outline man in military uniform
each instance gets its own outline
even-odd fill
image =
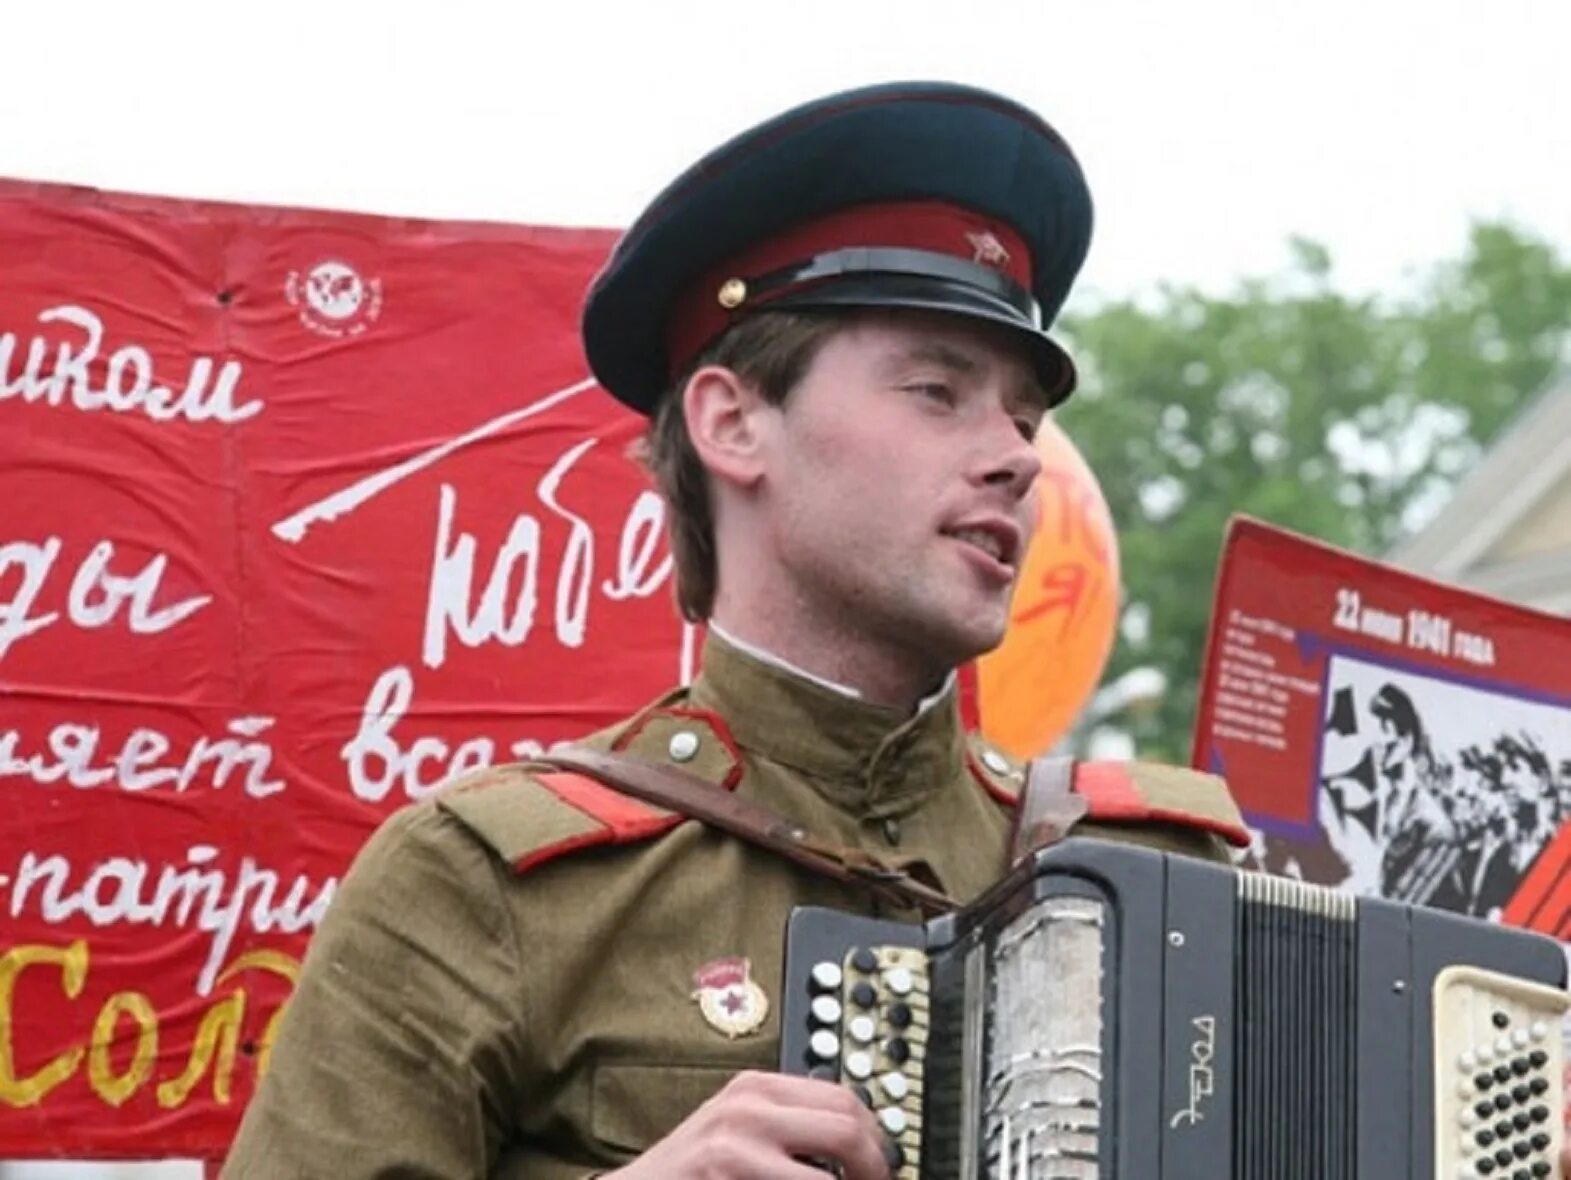
[[[821,844],[873,859],[961,902],[974,897],[1002,871],[1023,769],[960,728],[954,670],[999,642],[1037,507],[1036,425],[1074,386],[1073,364],[1047,334],[1089,242],[1090,203],[1078,165],[1059,135],[1028,110],[992,94],[952,85],[898,84],[839,95],[787,113],[723,146],[666,188],[625,236],[589,294],[583,329],[590,366],[611,394],[652,417],[648,461],[670,505],[681,609],[710,628],[699,679],[587,743],[593,749],[680,770],[782,817]],[[885,1141],[870,1114],[839,1085],[776,1074],[784,922],[803,903],[915,920],[917,910],[559,766],[511,766],[484,771],[389,819],[359,857],[312,946],[263,1083],[248,1113],[225,1175],[255,1177],[769,1178],[821,1176],[802,1160],[832,1161],[849,1180],[886,1177]],[[1246,840],[1224,787],[1208,776],[1133,772],[1116,800],[1091,799],[1088,832],[1215,856],[1222,837]]]

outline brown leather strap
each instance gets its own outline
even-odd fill
[[[958,909],[958,902],[869,853],[820,841],[800,825],[756,803],[716,787],[693,774],[621,755],[610,754],[575,746],[557,748],[536,762],[587,775],[615,790],[725,831],[784,857],[805,868],[841,882],[857,885],[900,905],[911,906],[931,915]]]
[[[1039,758],[1029,763],[1024,788],[1019,799],[1009,852],[1009,865],[1014,865],[1037,850],[1051,846],[1065,838],[1073,827],[1087,814],[1089,801],[1073,789],[1076,761],[1071,758]]]

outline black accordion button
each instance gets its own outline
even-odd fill
[[[884,1141],[883,1154],[886,1162],[892,1172],[896,1171],[904,1165],[906,1156],[902,1145],[893,1139],[886,1137]]]
[[[1513,1157],[1512,1153],[1509,1149],[1502,1147],[1495,1152],[1494,1159],[1501,1167],[1509,1166],[1512,1161]]]
[[[1475,1140],[1480,1147],[1488,1147],[1494,1142],[1495,1136],[1494,1132],[1487,1128],[1481,1128],[1475,1135]]]
[[[1518,1140],[1513,1146],[1514,1153],[1518,1159],[1525,1159],[1528,1155],[1532,1154],[1533,1149],[1528,1141]]]
[[[1494,1081],[1492,1073],[1486,1071],[1478,1073],[1474,1079],[1475,1087],[1480,1090],[1487,1090],[1493,1085]]]
[[[1474,1109],[1476,1114],[1481,1118],[1489,1118],[1494,1112],[1494,1105],[1492,1101],[1486,1099],[1476,1104]]]
[[[1512,1118],[1511,1122],[1518,1131],[1526,1130],[1531,1124],[1532,1119],[1524,1112],[1519,1112]]]
[[[884,1050],[889,1060],[898,1065],[904,1065],[910,1058],[910,1048],[907,1041],[899,1037],[892,1037],[885,1043]]]
[[[908,1004],[896,1001],[888,1009],[886,1015],[888,1022],[893,1028],[900,1029],[908,1028],[912,1021],[912,1010]]]
[[[865,981],[859,981],[851,990],[851,1000],[857,1007],[865,1009],[872,1008],[877,1000],[877,994],[875,988],[869,983]]]
[[[858,971],[865,974],[873,973],[878,967],[877,958],[873,951],[868,948],[864,947],[856,949],[851,958],[851,965]]]
[[[1503,1011],[1496,1011],[1491,1018],[1496,1028],[1504,1029],[1509,1026],[1510,1020],[1509,1015]]]
[[[1494,1079],[1502,1083],[1509,1081],[1512,1075],[1510,1069],[1507,1065],[1503,1064],[1493,1070]]]
[[[1532,1166],[1532,1175],[1540,1178],[1549,1176],[1552,1170],[1551,1164],[1541,1160],[1536,1162]]]
[[[1548,1147],[1551,1142],[1551,1136],[1543,1132],[1539,1132],[1533,1135],[1530,1142],[1533,1149],[1541,1151]]]
[[[1531,1066],[1529,1059],[1526,1057],[1517,1057],[1511,1063],[1512,1072],[1518,1076],[1523,1076],[1530,1070]]]
[[[1496,1093],[1493,1101],[1495,1108],[1503,1112],[1512,1105],[1511,1095],[1506,1092]]]
[[[1534,1068],[1541,1068],[1548,1063],[1548,1054],[1543,1050],[1535,1050],[1530,1053],[1529,1058],[1530,1065]]]
[[[1532,1180],[1530,1172],[1524,1168],[1520,1168],[1513,1171],[1511,1180]]]
[[[1482,1175],[1488,1175],[1493,1172],[1495,1165],[1493,1160],[1488,1157],[1481,1157],[1476,1164],[1476,1170]]]
[[[1549,1086],[1548,1079],[1541,1077],[1535,1077],[1529,1083],[1529,1088],[1532,1094],[1536,1096],[1544,1094],[1547,1090]]]
[[[1533,1122],[1544,1122],[1549,1116],[1549,1110],[1547,1106],[1540,1104],[1534,1106],[1529,1113]]]
[[[1512,1098],[1518,1103],[1525,1103],[1531,1095],[1531,1091],[1529,1086],[1525,1084],[1519,1084],[1511,1089]]]

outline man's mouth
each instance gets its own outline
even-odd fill
[[[1002,522],[982,524],[972,524],[945,530],[947,535],[966,543],[986,554],[996,562],[1013,570],[1020,546],[1018,532],[1013,526]]]

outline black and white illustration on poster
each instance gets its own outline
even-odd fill
[[[1317,855],[1306,849],[1300,874],[1356,892],[1495,918],[1571,810],[1571,703],[1518,695],[1480,683],[1449,679],[1338,653],[1328,666],[1318,771],[1317,818],[1325,840]]]

